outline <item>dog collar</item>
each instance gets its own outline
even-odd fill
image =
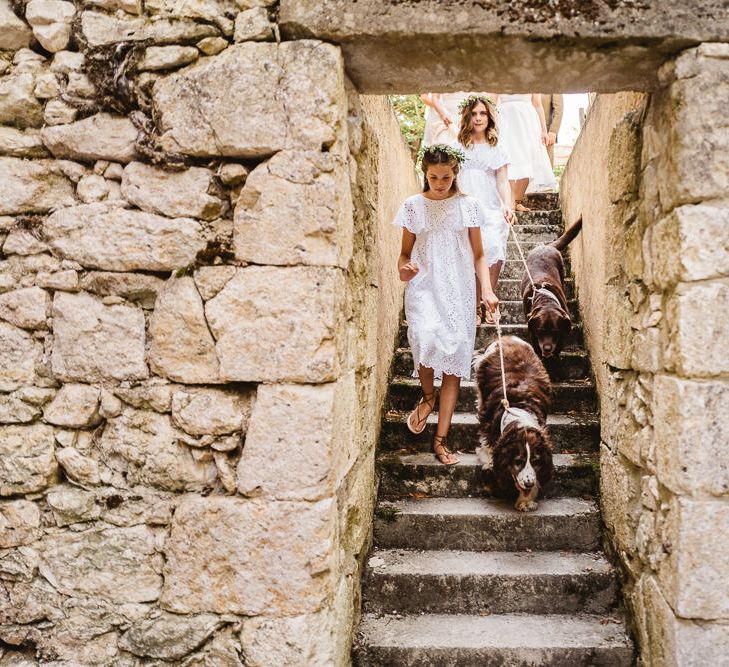
[[[508,425],[515,422],[520,426],[527,428],[533,428],[538,429],[540,426],[536,416],[532,413],[524,409],[516,407],[509,407],[504,412],[501,419],[501,432],[503,433]]]
[[[538,293],[546,295],[556,302],[561,308],[562,304],[556,295],[549,290],[543,286],[538,288],[535,287],[533,294],[529,297],[532,304]]]

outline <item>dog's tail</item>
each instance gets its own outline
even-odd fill
[[[564,250],[577,235],[580,231],[582,227],[582,217],[581,217],[556,240],[549,244],[561,252]]]

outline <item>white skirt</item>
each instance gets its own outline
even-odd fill
[[[541,142],[541,131],[538,115],[531,102],[519,100],[506,100],[500,104],[499,140],[503,143],[511,159],[508,168],[508,180],[529,179],[528,191],[556,190],[556,182],[545,146]]]

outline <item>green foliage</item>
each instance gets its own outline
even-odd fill
[[[418,95],[391,95],[389,98],[399,122],[402,134],[409,146],[414,156],[416,156],[420,146],[423,137],[425,125],[425,105]]]

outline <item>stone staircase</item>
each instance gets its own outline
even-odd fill
[[[363,579],[363,615],[352,656],[357,667],[411,666],[436,667],[471,665],[500,667],[528,665],[621,667],[633,664],[633,648],[619,608],[617,571],[601,552],[601,520],[597,501],[599,429],[596,394],[570,279],[567,287],[576,324],[559,362],[547,365],[554,387],[554,402],[548,424],[555,452],[556,479],[535,513],[517,513],[510,503],[488,497],[489,473],[479,467],[474,451],[477,445],[476,392],[474,383],[463,381],[449,440],[460,453],[460,464],[449,467],[438,464],[431,452],[437,416],[433,415],[421,437],[410,434],[404,420],[419,397],[419,383],[410,377],[413,362],[407,345],[406,324],[402,324],[378,452],[379,496],[374,523],[374,545]],[[520,214],[517,231],[526,248],[557,238],[563,227],[556,195],[531,196],[532,212]],[[502,301],[503,331],[527,339],[519,287],[523,270],[516,248],[511,246],[497,292]],[[483,347],[495,334],[493,327],[483,325],[477,333],[476,347]]]

